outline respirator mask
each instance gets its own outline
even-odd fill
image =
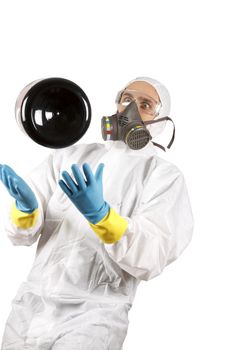
[[[102,136],[105,141],[110,140],[117,141],[115,140],[120,140],[126,143],[131,149],[136,150],[142,149],[144,147],[152,140],[152,136],[147,128],[147,125],[162,122],[168,120],[173,123],[173,134],[167,148],[170,148],[175,138],[175,128],[172,119],[166,116],[161,118],[156,118],[159,114],[161,107],[161,101],[156,101],[148,95],[136,90],[124,90],[119,93],[116,101],[118,106],[118,110],[116,114],[108,117],[103,117],[101,122]],[[165,147],[152,141],[153,144],[165,151]]]

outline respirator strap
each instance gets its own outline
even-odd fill
[[[173,124],[173,131],[171,139],[167,147],[169,150],[172,145],[174,141],[175,137],[175,125],[173,121],[170,117],[166,116],[167,117],[158,118],[157,120],[149,121],[144,121],[144,124],[147,125],[155,123],[160,122],[167,120],[171,121]],[[165,147],[159,144],[152,141],[152,143],[156,146],[160,148],[164,151],[166,152],[166,151]]]
[[[165,147],[159,144],[152,141],[150,142],[152,142],[154,146],[158,147],[164,151],[165,153],[166,151]]]

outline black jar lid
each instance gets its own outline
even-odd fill
[[[21,103],[19,116],[20,116],[20,123],[25,131],[32,140],[41,145],[51,148],[62,148],[67,147],[77,142],[85,133],[90,125],[91,117],[91,108],[90,103],[85,93],[78,85],[71,81],[63,78],[48,78],[36,82],[26,93]]]

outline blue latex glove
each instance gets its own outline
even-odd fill
[[[78,166],[74,163],[71,167],[75,181],[71,177],[67,171],[61,172],[64,180],[59,180],[59,184],[62,189],[81,213],[83,214],[88,221],[94,224],[98,223],[109,212],[110,208],[108,204],[104,201],[103,196],[102,176],[103,172],[104,164],[99,164],[99,165],[94,176],[88,163],[83,163],[83,171],[85,175],[86,179],[85,179]]]
[[[38,209],[38,203],[36,198],[33,192],[30,188],[25,181],[16,174],[13,169],[6,165],[0,165],[0,179],[3,183],[7,189],[10,195],[15,198],[16,202],[16,206],[18,210],[28,213],[32,213],[37,207]]]

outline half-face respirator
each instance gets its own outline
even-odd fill
[[[136,150],[141,149],[147,145],[152,138],[150,133],[146,126],[147,125],[160,122],[167,120],[172,121],[173,125],[173,134],[171,140],[166,148],[170,148],[174,140],[175,136],[175,129],[174,124],[171,118],[167,117],[158,118],[157,120],[153,120],[143,121],[139,112],[136,102],[132,100],[122,112],[118,112],[111,116],[107,117],[103,117],[101,122],[102,136],[105,141],[110,140],[120,140],[125,142],[131,149]],[[166,151],[164,147],[152,141],[154,145]]]

